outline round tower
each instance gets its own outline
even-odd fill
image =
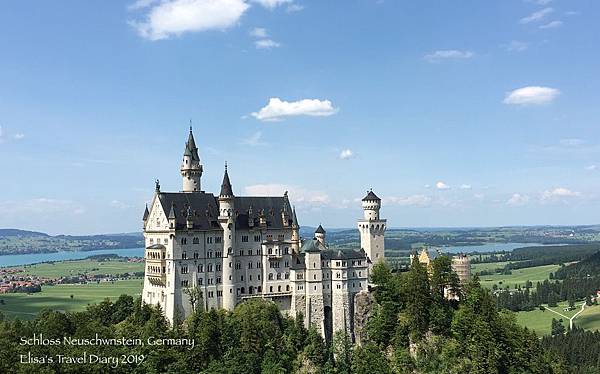
[[[220,194],[218,199],[219,205],[219,222],[223,230],[223,263],[222,267],[223,275],[223,285],[222,289],[223,295],[223,308],[227,310],[234,310],[237,298],[235,287],[235,250],[234,246],[235,234],[235,216],[234,203],[235,199],[228,174],[227,165],[225,163],[225,171]]]
[[[315,232],[315,238],[323,245],[325,245],[326,233],[326,232],[322,226],[323,225],[319,225]]]
[[[381,206],[381,200],[374,194],[371,189],[367,194],[362,200],[362,205],[364,213],[364,220],[379,220],[379,214]]]
[[[198,149],[196,146],[192,131],[192,127],[190,125],[190,130],[187,142],[186,143],[180,170],[182,178],[182,192],[197,192],[201,191],[201,178],[203,170],[198,153]]]

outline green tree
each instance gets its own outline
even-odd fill
[[[390,366],[386,357],[376,344],[370,342],[361,347],[359,346],[355,347],[352,369],[352,373],[357,374],[370,374],[375,373],[382,374],[391,373]]]

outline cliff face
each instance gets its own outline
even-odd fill
[[[368,320],[372,313],[373,305],[374,301],[372,296],[370,292],[364,290],[356,294],[354,301],[354,320],[355,340],[357,344],[361,345],[366,339],[366,325]]]

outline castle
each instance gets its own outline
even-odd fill
[[[320,225],[312,238],[302,241],[299,235],[299,225],[295,209],[290,203],[287,192],[281,196],[259,197],[235,196],[226,165],[220,192],[218,196],[201,190],[201,180],[203,169],[191,127],[180,167],[183,183],[182,192],[162,192],[158,180],[151,204],[147,206],[143,216],[143,227],[145,243],[145,277],[142,297],[145,304],[159,304],[170,322],[186,317],[195,309],[223,308],[231,311],[239,303],[252,298],[262,298],[272,300],[282,312],[292,316],[303,314],[306,327],[313,325],[328,340],[334,332],[342,330],[353,336],[355,299],[359,293],[368,291],[369,272],[375,262],[384,259],[384,235],[387,221],[380,218],[381,200],[370,190],[362,200],[364,216],[358,221],[361,249],[332,250],[327,246],[325,230]]]

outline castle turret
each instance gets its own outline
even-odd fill
[[[364,250],[372,264],[378,261],[383,260],[385,248],[384,247],[384,236],[386,225],[386,219],[380,219],[381,200],[371,189],[362,200],[363,214],[364,214],[363,219],[358,220],[358,228],[360,233],[361,247]]]
[[[322,226],[320,225],[319,225],[315,232],[315,238],[323,245],[325,245],[326,232]]]
[[[196,146],[192,131],[192,127],[190,125],[190,130],[184,153],[180,171],[183,181],[183,185],[182,192],[197,192],[201,191],[201,178],[203,170],[198,153],[198,149]]]
[[[291,235],[292,249],[293,253],[298,254],[300,249],[300,243],[299,226],[296,214],[295,207],[293,207],[292,212],[292,227],[291,225],[292,231]]]
[[[234,203],[235,199],[229,177],[227,167],[225,163],[225,170],[220,194],[218,199],[219,203],[219,222],[223,230],[223,263],[222,267],[223,271],[223,308],[229,310],[233,310],[236,304],[237,297],[235,287],[235,253],[234,249],[235,231],[235,211]]]

